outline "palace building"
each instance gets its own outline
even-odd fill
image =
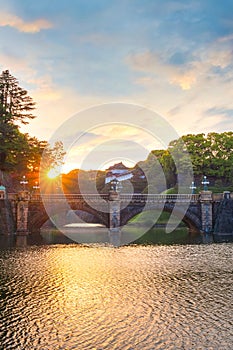
[[[115,164],[107,169],[107,171],[105,179],[105,184],[107,184],[114,180],[116,180],[120,182],[123,181],[131,179],[133,176],[132,172],[121,162],[116,164]]]

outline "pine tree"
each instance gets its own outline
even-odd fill
[[[4,70],[0,76],[0,123],[12,123],[19,122],[23,124],[27,124],[28,123],[27,119],[32,119],[36,117],[31,113],[35,108],[35,104],[30,96],[28,96],[28,92],[24,89],[20,87],[17,79],[9,73],[9,70]]]
[[[35,116],[31,113],[35,108],[35,104],[30,96],[29,97],[27,91],[20,87],[17,79],[9,73],[9,70],[4,70],[0,76],[0,170],[11,170],[17,162],[17,156],[21,149],[25,147],[25,144],[23,136],[19,129],[20,124],[26,124],[28,123],[27,119],[33,119]]]

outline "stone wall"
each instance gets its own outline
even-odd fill
[[[229,198],[227,199],[223,199],[220,204],[217,211],[217,215],[214,228],[214,233],[219,234],[223,233],[232,234],[233,236],[233,199]]]
[[[8,235],[13,234],[15,227],[14,228],[14,223],[12,215],[11,206],[8,200],[6,199],[4,200],[0,200],[0,235]]]

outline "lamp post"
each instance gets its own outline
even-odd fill
[[[208,176],[203,176],[203,180],[202,183],[204,187],[204,191],[208,191],[209,180],[208,182],[207,177]]]
[[[120,181],[115,178],[115,180],[114,178],[111,182],[111,190],[115,191],[113,192],[119,192],[117,193],[121,192],[121,190],[123,187]]]
[[[117,187],[117,191],[120,192],[121,192],[121,191],[123,187],[121,182],[119,181],[118,180]]]
[[[190,188],[192,190],[192,194],[195,194],[195,191],[196,187],[194,181],[192,181]]]
[[[111,181],[111,189],[116,192],[117,192],[119,187],[118,186],[119,181],[116,179],[115,179]]]
[[[35,191],[39,190],[40,188],[39,184],[38,186],[38,181],[35,181],[35,186],[34,184],[33,189],[35,189]]]
[[[25,174],[20,182],[21,185],[23,185],[23,189],[25,192],[25,188],[28,183],[27,179],[26,181],[26,177]]]

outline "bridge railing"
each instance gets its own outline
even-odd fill
[[[213,193],[212,196],[213,201],[216,201],[217,202],[222,200],[223,198],[223,193]],[[231,195],[231,198],[233,198],[233,192]]]
[[[102,195],[94,194],[33,194],[31,197],[31,201],[62,201],[60,200],[64,201],[65,200],[69,202],[70,201],[79,201],[87,199],[87,200],[94,201],[98,201],[100,200],[100,196],[103,200],[108,200],[109,196],[108,194],[100,194]]]
[[[120,200],[124,202],[176,202],[178,201],[183,202],[198,201],[199,197],[199,194],[120,194]],[[100,197],[108,202],[109,198],[109,194],[100,194],[102,195],[94,194],[65,194],[67,195],[59,194],[34,194],[30,197],[32,201],[41,201],[41,199],[44,201],[49,201],[64,200],[71,201],[84,200],[86,199],[92,201],[99,201]]]
[[[153,202],[197,202],[199,198],[199,194],[132,194],[134,195],[128,194],[121,194],[120,199],[121,197],[121,201],[134,202],[148,202],[146,203]]]
[[[200,194],[134,194],[120,193],[120,200],[123,202],[132,202],[137,203],[144,202],[142,203],[149,202],[198,202],[200,199]],[[102,200],[109,201],[109,194],[37,194],[35,193],[30,195],[30,200],[35,202],[44,201],[59,201],[63,200],[70,201],[79,201],[87,199],[89,201],[99,201],[101,196]],[[212,200],[217,202],[223,200],[223,193],[212,193]],[[7,198],[12,201],[18,199],[18,193],[8,193]],[[231,193],[231,198],[233,198],[233,193]]]
[[[12,200],[16,200],[18,198],[18,194],[16,193],[8,193],[7,196],[8,199],[12,201]]]

